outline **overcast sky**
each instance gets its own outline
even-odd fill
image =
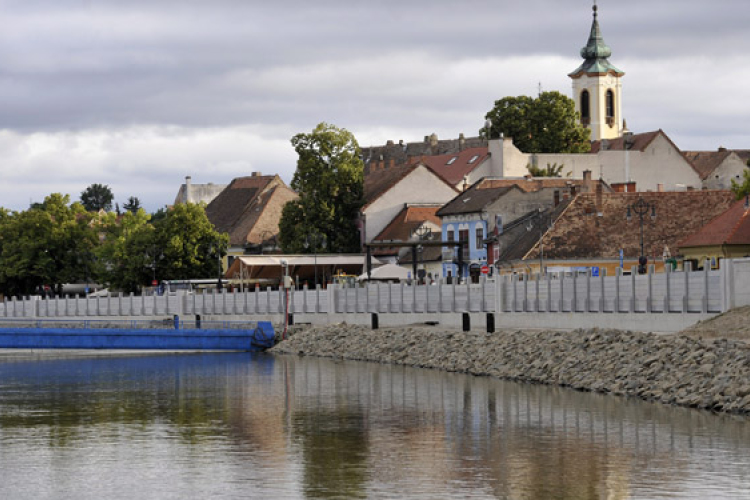
[[[507,95],[536,94],[539,88],[572,94],[568,74],[580,65],[579,49],[586,43],[591,25],[591,0],[379,0],[305,0],[0,0],[0,206],[19,210],[53,192],[67,193],[75,200],[90,183],[109,184],[119,204],[136,195],[149,211],[171,203],[187,174],[197,183],[224,183],[251,172],[278,173],[289,183],[297,161],[288,139],[325,121],[352,131],[362,146],[381,144],[390,139],[414,142],[434,132],[441,138],[476,135],[494,101]],[[750,149],[750,3],[745,0],[599,0],[599,18],[604,38],[613,51],[610,61],[626,73],[623,82],[623,114],[634,133],[662,128],[682,150],[712,150],[720,146]]]

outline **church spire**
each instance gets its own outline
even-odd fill
[[[580,54],[584,61],[582,65],[569,75],[574,78],[583,74],[604,74],[611,73],[621,77],[625,74],[608,61],[612,53],[611,49],[604,41],[598,21],[598,8],[595,1],[592,10],[593,8],[593,19],[590,34],[586,46],[581,49]]]

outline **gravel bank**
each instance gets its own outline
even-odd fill
[[[301,329],[295,327],[290,338],[274,347],[270,352],[295,354],[399,364],[495,377],[511,380],[563,386],[581,390],[629,396],[663,403],[730,413],[750,413],[750,345],[742,341],[725,339],[708,340],[686,335],[667,335],[594,329],[563,332],[553,331],[503,331],[495,333],[449,331],[435,327],[416,326],[375,330],[353,325],[331,325]]]

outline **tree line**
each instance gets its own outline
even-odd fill
[[[47,285],[60,294],[64,283],[101,283],[115,290],[137,292],[154,280],[187,279],[217,275],[217,259],[226,253],[229,235],[217,233],[206,216],[203,205],[180,204],[154,218],[141,208],[120,214],[87,210],[81,202],[70,202],[70,195],[55,193],[46,197],[42,203],[35,203],[28,210],[14,211],[0,208],[0,293],[6,296],[22,296],[37,293]]]

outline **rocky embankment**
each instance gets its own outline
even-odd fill
[[[661,335],[610,330],[542,331],[503,331],[495,333],[448,331],[420,326],[376,330],[352,325],[332,325],[298,330],[289,339],[272,348],[272,352],[285,353],[399,364],[495,377],[511,380],[565,386],[580,390],[628,396],[669,404],[734,413],[750,413],[750,345],[740,340],[717,339],[708,340],[686,335]]]

